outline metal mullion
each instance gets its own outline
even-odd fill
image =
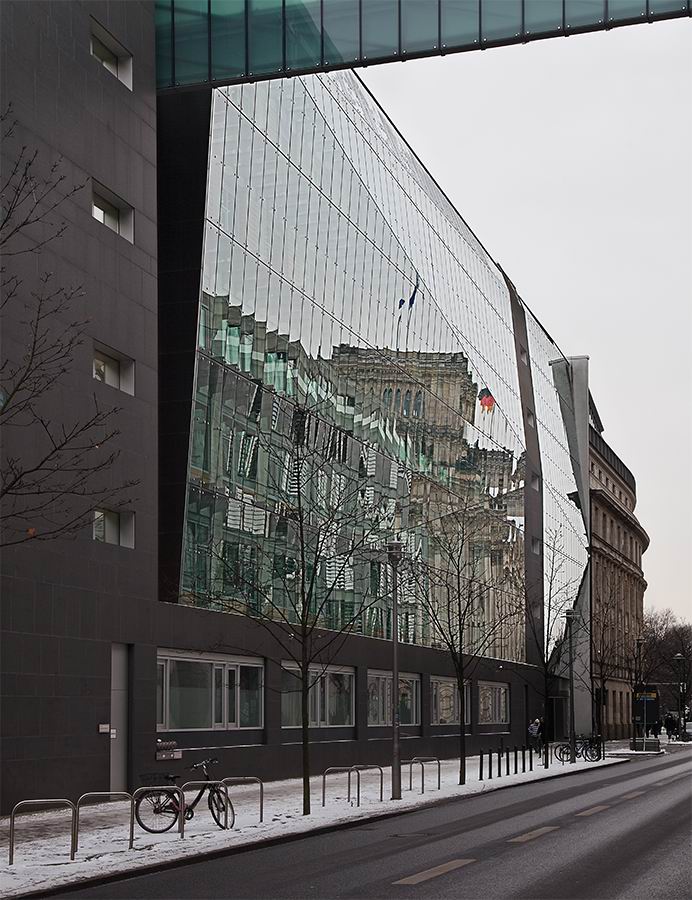
[[[207,63],[208,81],[212,82],[212,42],[211,23],[212,19],[211,10],[211,0],[207,0],[207,44],[208,58]]]

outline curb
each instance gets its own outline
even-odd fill
[[[53,897],[93,887],[194,864],[201,862],[297,841],[309,837],[331,833],[351,828],[359,827],[367,823],[381,821],[436,807],[455,803],[487,793],[582,774],[591,770],[579,769],[531,779],[523,784],[494,784],[492,791],[481,791],[462,796],[433,799],[412,809],[387,811],[349,821],[320,826],[302,832],[273,836],[235,847],[222,848],[202,852],[188,858],[184,857],[145,865],[132,870],[85,878],[50,888],[36,889],[24,893],[8,895],[8,900],[19,900],[23,898]],[[624,763],[631,760],[620,757],[617,762]],[[607,768],[607,766],[598,766],[595,768]]]

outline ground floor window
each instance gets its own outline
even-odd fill
[[[175,651],[160,651],[157,660],[157,730],[190,730],[256,728],[263,727],[263,697],[264,671],[262,661],[248,658],[235,658],[218,655],[201,656]]]
[[[368,725],[391,725],[392,691],[392,673],[380,672],[368,672]],[[420,725],[420,676],[402,673],[399,678],[399,709],[400,725]]]
[[[479,682],[478,687],[479,712],[478,719],[479,724],[485,725],[494,724],[509,724],[509,685],[492,682]]]
[[[431,724],[437,725],[460,724],[460,697],[456,679],[451,678],[431,677]],[[466,726],[471,724],[471,683],[467,681],[464,686],[464,718]]]
[[[353,670],[335,667],[319,668],[310,669],[308,702],[310,727],[354,726],[355,677]],[[300,727],[302,720],[301,712],[302,682],[298,669],[287,663],[282,669],[281,715],[282,727]]]

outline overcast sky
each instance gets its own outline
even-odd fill
[[[648,585],[645,604],[692,618],[692,21],[684,19],[445,57],[372,67],[359,73],[470,225],[566,355],[590,355],[591,389],[605,427],[604,436],[637,479],[637,515],[652,541],[642,561]]]

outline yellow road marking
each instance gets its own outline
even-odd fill
[[[580,812],[575,815],[585,817],[590,816],[606,809],[611,808],[607,805],[600,805]]]
[[[524,843],[532,840],[554,830],[558,830],[559,826],[545,826],[540,828],[516,837],[509,840],[508,842]]]
[[[645,791],[634,791],[624,796],[623,795],[622,799],[632,799],[645,794],[647,792]]]
[[[432,868],[394,882],[395,885],[416,885],[467,865],[476,861],[473,859],[456,859]]]

